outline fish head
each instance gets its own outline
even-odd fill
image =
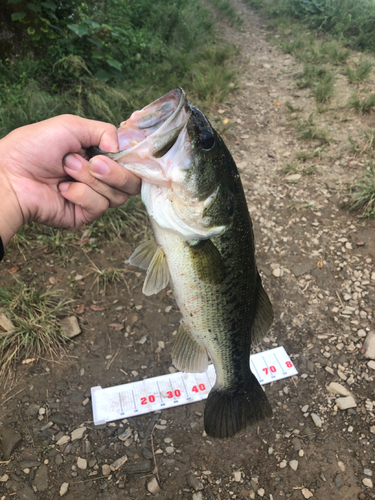
[[[142,198],[150,217],[161,227],[175,232],[185,239],[206,239],[223,234],[232,221],[234,212],[233,177],[228,166],[228,153],[221,139],[202,112],[188,102],[182,89],[176,88],[139,111],[134,112],[129,119],[121,123],[118,133],[120,152],[106,154],[142,179]]]

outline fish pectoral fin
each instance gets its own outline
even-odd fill
[[[273,308],[269,298],[262,285],[260,276],[258,272],[258,294],[257,307],[254,320],[251,331],[251,342],[253,346],[261,342],[263,338],[267,333],[271,326],[273,322],[274,317]]]
[[[154,255],[150,264],[148,267],[146,276],[142,291],[146,296],[152,295],[157,293],[167,286],[169,279],[169,271],[167,263],[165,254],[161,247],[159,247]]]
[[[158,246],[153,238],[137,247],[129,259],[129,262],[131,265],[139,267],[143,269],[147,269],[150,265],[153,258],[158,250]]]
[[[172,362],[177,369],[185,372],[196,373],[201,373],[206,371],[208,367],[208,358],[206,350],[198,344],[186,326],[182,322],[178,329],[172,353]]]
[[[204,282],[210,284],[219,284],[225,279],[225,263],[219,251],[210,239],[200,240],[195,244],[188,243],[191,261],[193,265],[198,278]]]

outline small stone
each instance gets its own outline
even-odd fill
[[[321,428],[322,426],[322,421],[320,417],[316,414],[315,413],[311,413],[311,417],[316,427]]]
[[[295,436],[292,440],[292,443],[295,451],[297,451],[301,450],[301,441],[296,437]]]
[[[297,471],[298,467],[298,461],[296,460],[292,460],[290,461],[289,462],[289,466],[290,466],[292,470]]]
[[[65,444],[69,442],[71,439],[71,437],[67,435],[65,435],[61,437],[56,443],[56,445],[60,446]]]
[[[257,491],[258,495],[261,497],[263,497],[265,493],[265,490],[263,488],[259,488]]]
[[[295,182],[301,179],[302,175],[300,174],[293,174],[286,176],[285,179],[288,182]]]
[[[62,484],[60,488],[60,495],[61,497],[65,495],[67,492],[69,487],[69,483],[66,482]]]
[[[110,465],[110,469],[113,471],[115,471],[119,469],[128,459],[126,455],[123,456],[119,458],[114,462]]]
[[[341,488],[342,484],[342,477],[341,473],[340,473],[336,475],[335,480],[335,485],[338,489]]]
[[[375,362],[374,360],[370,360],[367,364],[367,366],[371,369],[375,370]]]
[[[306,413],[308,411],[309,405],[304,405],[301,409],[302,413]]]
[[[174,453],[174,447],[170,446],[166,447],[166,451],[169,455],[170,454]]]
[[[284,271],[283,268],[278,267],[274,269],[273,269],[272,273],[274,277],[282,277],[284,275]]]
[[[86,470],[87,468],[87,460],[83,458],[79,457],[77,459],[77,467],[82,470]]]
[[[4,482],[8,481],[9,477],[7,474],[4,474],[4,475],[0,477],[0,482]]]
[[[192,497],[192,500],[202,500],[203,498],[202,492],[200,491],[195,493],[194,493]]]
[[[48,469],[46,465],[42,464],[37,470],[35,476],[34,485],[38,491],[44,492],[49,487]]]
[[[373,434],[375,434],[375,426],[371,426],[370,428],[370,432]]]
[[[287,465],[286,461],[284,460],[282,461],[281,461],[279,465],[280,469],[282,469],[286,467]]]
[[[87,428],[85,427],[81,427],[76,429],[71,433],[71,440],[73,441],[82,438]]]
[[[108,464],[104,464],[103,466],[102,464],[102,474],[103,476],[107,476],[111,474],[111,469],[109,465]]]
[[[239,482],[241,481],[241,471],[238,470],[233,472],[234,477],[234,481]]]
[[[155,477],[148,481],[147,484],[147,489],[150,493],[154,495],[157,494],[160,489],[159,483],[158,482],[156,478]]]
[[[336,404],[340,410],[345,410],[347,409],[356,407],[357,405],[353,397],[351,396],[346,396],[348,397],[344,397],[336,399]]]
[[[367,335],[363,345],[364,356],[369,359],[375,359],[375,331],[370,331]]]
[[[76,316],[72,316],[62,319],[60,322],[61,333],[65,336],[69,338],[73,338],[80,334],[81,333],[81,329],[79,325],[78,320]]]
[[[362,481],[362,482],[364,485],[365,486],[371,488],[373,487],[373,483],[371,479],[369,478],[364,478]]]
[[[369,476],[373,476],[373,471],[369,469],[365,468],[364,470],[364,474]]]
[[[335,382],[331,382],[327,387],[328,391],[334,394],[339,394],[342,396],[348,396],[351,394],[350,393],[344,386],[340,384]]]
[[[311,491],[306,488],[303,488],[302,491],[302,495],[303,495],[305,499],[309,499],[309,498],[313,497],[313,493],[311,493]]]
[[[196,491],[198,491],[203,490],[204,486],[192,472],[189,472],[186,477],[186,478],[188,485]]]

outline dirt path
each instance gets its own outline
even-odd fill
[[[338,498],[346,500],[375,498],[371,480],[375,465],[374,370],[360,351],[365,337],[372,327],[375,301],[375,252],[374,223],[363,221],[339,209],[337,187],[348,172],[344,142],[336,141],[330,150],[320,156],[313,175],[298,174],[292,179],[283,171],[288,160],[302,148],[313,152],[317,144],[301,144],[287,121],[290,114],[280,103],[296,100],[308,110],[312,97],[297,96],[293,78],[300,65],[267,42],[267,30],[246,4],[234,2],[245,22],[240,29],[222,26],[221,34],[242,49],[238,62],[242,75],[240,88],[209,117],[220,129],[227,120],[229,125],[224,137],[240,169],[254,224],[258,264],[275,309],[275,324],[259,349],[284,345],[300,375],[271,384],[265,388],[275,412],[273,418],[247,433],[230,440],[214,441],[203,435],[203,402],[96,427],[92,423],[90,388],[97,385],[106,387],[167,373],[171,370],[171,348],[180,317],[170,292],[149,299],[140,294],[143,274],[129,274],[130,298],[124,284],[109,286],[106,295],[97,296],[89,280],[78,281],[77,305],[85,304],[78,317],[82,331],[68,357],[53,363],[44,359],[18,370],[19,383],[3,398],[0,414],[4,461],[0,463],[0,500],[15,498],[26,500],[59,498],[62,485],[69,482],[64,498],[71,500],[90,498],[112,500],[144,499],[149,496],[161,499],[218,500],[263,498],[268,499]],[[26,276],[28,267],[35,268],[42,283],[53,277],[57,287],[75,273],[83,275],[90,265],[80,249],[65,270],[60,268],[40,250],[25,262],[11,254],[0,272],[0,279],[9,283],[8,270],[18,263]],[[132,249],[108,246],[94,259],[97,266],[121,266]],[[343,411],[339,407],[344,390],[350,391],[356,405]],[[161,489],[152,496],[145,486],[157,476]],[[114,473],[107,466],[126,454],[127,462]],[[10,447],[19,441],[9,462],[4,450],[9,439]],[[81,436],[73,440],[72,431],[83,426]],[[340,384],[332,393],[326,387],[333,382]]]

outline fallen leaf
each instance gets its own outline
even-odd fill
[[[49,276],[49,281],[52,285],[56,284],[56,280],[55,278],[51,276],[50,278]]]
[[[14,329],[15,327],[13,323],[9,320],[5,314],[0,314],[0,326],[7,332],[8,332]]]
[[[280,106],[281,104],[281,103],[276,101],[272,104],[275,106]]]
[[[225,124],[227,124],[229,121],[229,119],[227,118],[225,118],[222,123]]]
[[[20,268],[19,265],[16,264],[16,265],[11,268],[8,272],[9,274],[13,274],[17,273]]]
[[[105,309],[105,307],[93,304],[90,307],[91,310],[96,311],[104,311]]]
[[[89,242],[89,238],[84,238],[80,240],[79,239],[78,244],[82,246],[83,245]]]
[[[35,361],[35,358],[28,358],[30,359],[26,359],[22,361],[22,364],[29,364]]]
[[[323,268],[323,261],[321,260],[319,260],[317,264],[317,267],[321,269]]]
[[[85,304],[81,304],[75,309],[75,313],[78,314],[83,314],[85,310]]]
[[[113,323],[109,325],[109,327],[113,327],[116,331],[120,331],[125,327],[119,323]]]
[[[45,247],[47,248],[43,248],[45,249],[43,250],[45,254],[48,254],[52,252],[53,251],[51,247]]]

